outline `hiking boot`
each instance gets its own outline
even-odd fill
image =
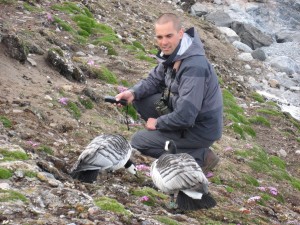
[[[205,154],[204,161],[202,169],[204,173],[205,174],[212,170],[218,163],[220,160],[220,158],[210,149],[208,149]]]

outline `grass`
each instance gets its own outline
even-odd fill
[[[155,219],[160,222],[167,225],[179,225],[181,224],[177,221],[167,217],[168,216],[156,216]]]
[[[0,121],[3,125],[5,128],[11,128],[12,127],[12,123],[7,117],[0,115]]]
[[[137,41],[133,41],[132,45],[139,49],[140,49],[144,52],[145,52],[145,48],[144,47],[141,43]]]
[[[92,71],[97,75],[98,79],[105,81],[108,83],[112,84],[116,84],[118,83],[116,75],[107,68],[108,67],[103,66],[102,68],[94,68],[93,66]]]
[[[230,126],[233,131],[241,137],[239,138],[246,139],[248,135],[252,137],[256,137],[256,133],[254,129],[251,127],[251,123],[250,120],[253,123],[258,121],[254,120],[255,119],[249,120],[244,114],[244,109],[237,105],[235,98],[232,94],[231,92],[224,88],[223,93],[224,114],[226,118],[226,119],[232,122],[231,126]]]
[[[24,9],[30,12],[42,12],[43,10],[37,7],[33,6],[26,2],[24,2],[23,5]]]
[[[271,125],[269,121],[269,120],[264,117],[260,116],[256,116],[249,118],[249,122],[253,124],[262,125],[267,127],[271,127]]]
[[[283,115],[282,112],[281,112],[277,110],[271,109],[259,109],[255,112],[262,114],[274,116],[281,116]]]
[[[93,103],[91,99],[84,96],[80,96],[79,98],[78,96],[78,101],[87,109],[93,109],[94,107]]]
[[[97,198],[95,201],[96,206],[103,210],[110,211],[120,214],[124,215],[129,216],[131,215],[130,211],[126,210],[124,206],[116,200],[111,198],[105,197],[99,197],[101,198]]]
[[[257,179],[247,174],[244,174],[243,176],[244,180],[246,183],[247,184],[257,187],[259,186],[259,181],[258,183]]]
[[[84,44],[88,41],[96,45],[101,45],[106,47],[109,55],[117,55],[117,53],[111,44],[120,44],[121,42],[114,31],[111,27],[97,22],[92,14],[87,7],[71,2],[66,2],[59,4],[54,4],[51,9],[64,12],[70,15],[71,19],[75,22],[74,28],[70,25],[57,17],[54,17],[54,21],[65,30],[70,32],[78,43]]]
[[[16,201],[20,200],[24,202],[27,202],[28,201],[26,197],[22,194],[18,192],[11,190],[6,190],[0,189],[0,202]]]
[[[15,3],[18,1],[16,0],[0,0],[0,4],[6,4],[10,5]]]
[[[128,191],[132,194],[132,195],[141,197],[146,196],[150,199],[148,201],[144,201],[143,204],[150,206],[154,206],[158,200],[164,200],[168,198],[168,196],[153,189],[148,187],[142,187],[144,188],[132,189]]]
[[[13,172],[10,170],[3,168],[0,167],[0,179],[8,179],[13,176]]]
[[[21,151],[9,151],[4,149],[0,149],[0,153],[3,157],[3,159],[1,160],[0,161],[7,161],[22,160],[27,160],[29,158],[26,153],[25,153]]]
[[[255,100],[260,103],[264,103],[265,102],[265,98],[261,95],[259,93],[253,92],[251,95],[251,97]]]
[[[44,152],[49,155],[53,155],[54,153],[54,152],[51,148],[51,147],[44,145],[40,145],[42,146],[39,146],[37,150],[43,152]]]
[[[69,101],[67,105],[67,107],[74,117],[74,118],[78,120],[81,116],[81,112],[76,103],[75,103],[71,101]]]

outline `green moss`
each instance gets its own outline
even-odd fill
[[[291,117],[290,120],[290,121],[293,125],[294,126],[300,131],[300,122]]]
[[[259,109],[255,112],[267,115],[277,116],[281,116],[282,114],[283,113],[276,110],[272,109]]]
[[[145,48],[144,47],[141,43],[137,41],[133,41],[132,45],[133,43],[133,47],[134,46],[139,49],[140,49],[145,52]]]
[[[101,197],[95,200],[96,207],[97,206],[103,210],[110,211],[120,214],[129,216],[131,215],[130,211],[126,210],[124,206],[116,200],[111,198],[105,197]]]
[[[154,206],[156,204],[157,200],[161,200],[160,199],[164,200],[168,198],[168,196],[151,188],[147,187],[143,187],[143,188],[134,189],[130,189],[129,192],[133,195],[141,197],[146,196],[150,199],[148,201],[144,201],[143,204],[151,206]]]
[[[58,24],[63,30],[71,32],[75,32],[74,30],[68,23],[61,19],[56,16],[54,16],[54,22]]]
[[[238,150],[234,151],[234,154],[238,156],[240,156],[244,158],[248,158],[252,155],[251,151],[247,150]]]
[[[54,152],[53,151],[51,148],[51,147],[44,145],[40,145],[42,146],[39,146],[37,150],[43,152],[47,153],[45,154],[53,155]]]
[[[9,4],[7,5],[13,4],[17,2],[17,0],[0,0],[0,4]]]
[[[214,183],[220,185],[222,184],[222,182],[219,176],[215,176],[210,179],[212,183]]]
[[[300,180],[296,178],[292,178],[291,185],[296,189],[299,191],[300,191]]]
[[[24,175],[27,177],[34,178],[32,177],[37,177],[37,173],[35,172],[26,170],[25,172],[24,170]]]
[[[272,164],[276,166],[281,169],[285,169],[286,168],[286,164],[285,161],[284,161],[278,157],[276,156],[270,156],[270,158],[269,158]]]
[[[152,63],[156,63],[157,60],[143,53],[138,53],[136,56],[137,60],[138,59]]]
[[[271,125],[269,121],[264,117],[260,116],[255,116],[251,118],[249,118],[249,122],[253,124],[258,124],[263,125],[267,127],[271,127]]]
[[[67,105],[68,109],[70,110],[74,117],[74,118],[78,120],[81,116],[81,112],[76,103],[75,103],[71,101],[69,101]]]
[[[286,180],[290,182],[292,179],[288,173],[286,172],[288,171],[282,170],[273,170],[275,171],[271,171],[269,174],[275,179],[277,180],[275,181],[279,181]]]
[[[82,97],[78,97],[79,102],[87,109],[93,109],[94,106],[92,101],[91,99],[84,96],[80,96]]]
[[[3,126],[7,128],[11,128],[12,127],[12,123],[7,117],[0,115],[0,121],[3,125]]]
[[[21,151],[9,151],[4,149],[0,149],[0,154],[3,155],[4,158],[1,160],[0,161],[6,161],[23,160],[27,160],[28,158],[27,154]]]
[[[227,192],[231,193],[235,191],[234,190],[232,187],[228,186],[225,187],[225,188]]]
[[[26,2],[24,2],[23,5],[24,9],[30,12],[42,12],[43,10],[37,7],[33,6]]]
[[[157,55],[158,53],[158,49],[155,48],[153,49],[148,50],[149,55],[150,54]]]
[[[224,114],[227,120],[229,120],[234,123],[231,126],[231,127],[235,133],[239,134],[242,139],[246,139],[246,134],[250,135],[252,137],[256,137],[256,133],[253,128],[249,125],[250,121],[248,120],[244,114],[244,110],[239,106],[237,104],[233,95],[229,91],[225,89],[223,92],[224,113]]]
[[[258,187],[259,185],[259,181],[258,183],[257,179],[249,175],[245,174],[243,177],[245,182],[248,184],[252,185],[253,186]]]
[[[97,39],[93,41],[92,40],[92,44],[96,45],[103,46],[107,49],[108,52],[106,53],[109,55],[113,55],[117,56],[118,54],[117,52],[111,44],[107,42],[103,41],[102,42],[102,38],[99,38]]]
[[[26,202],[28,201],[26,197],[22,194],[18,192],[11,190],[4,190],[0,189],[0,202],[4,202],[13,201],[22,200],[20,201]]]
[[[167,217],[168,216],[156,216],[155,219],[160,222],[167,225],[178,225],[181,224],[177,221]]]
[[[252,98],[258,102],[263,103],[265,102],[265,98],[261,95],[259,93],[253,92],[251,96],[252,96]]]
[[[92,68],[92,71],[96,74],[99,79],[107,82],[108,83],[113,84],[117,84],[117,79],[116,75],[107,68],[103,66],[103,67],[99,69],[97,68]]]
[[[71,2],[64,2],[61,4],[55,4],[50,7],[54,10],[56,10],[69,13],[70,14],[83,14],[89,17],[93,17],[93,16],[90,12],[85,6]]]
[[[8,178],[12,177],[13,173],[12,171],[7,169],[3,168],[0,167],[0,179],[10,179]]]

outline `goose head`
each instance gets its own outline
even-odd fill
[[[127,171],[132,174],[136,176],[137,178],[137,170],[134,163],[129,159],[125,165],[124,166]]]
[[[165,149],[168,153],[172,154],[176,154],[177,152],[177,148],[175,142],[172,140],[167,140],[165,143],[164,151]]]

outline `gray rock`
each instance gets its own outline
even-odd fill
[[[295,73],[300,72],[300,69],[296,62],[292,59],[286,56],[280,56],[273,58],[269,61],[270,65],[279,71],[284,72],[288,74],[292,74]]]
[[[84,75],[80,68],[76,66],[70,61],[65,58],[61,50],[50,49],[48,52],[47,59],[47,61],[57,69],[60,73],[62,75],[68,79],[69,80],[73,80],[81,82],[83,82],[86,80]]]
[[[208,13],[208,9],[206,5],[204,4],[202,4],[198,2],[193,5],[192,6],[190,10],[191,11],[191,15],[201,17],[207,14]]]
[[[240,36],[242,42],[249,46],[253,49],[256,49],[263,46],[270,46],[273,42],[272,36],[267,34],[263,32],[259,29],[249,24],[246,24],[239,22],[236,21],[231,24],[231,28]]]
[[[250,53],[254,51],[247,45],[239,41],[234,41],[232,44],[239,50],[240,50],[244,52]]]
[[[267,58],[265,53],[262,49],[258,48],[251,52],[252,57],[255,59],[257,59],[261,61],[265,61],[266,59]]]
[[[5,35],[2,37],[2,41],[6,47],[8,49],[6,49],[9,55],[13,58],[18,60],[22,63],[25,63],[29,50],[28,52],[28,48],[22,39],[16,35],[12,34],[14,35]]]
[[[231,23],[233,22],[232,18],[228,15],[229,14],[223,11],[219,10],[211,13],[208,13],[205,17],[206,20],[210,22],[211,22],[217,26],[224,27],[230,27]]]
[[[300,43],[300,32],[294,31],[282,30],[284,31],[280,31],[275,34],[276,41],[277,43],[292,42],[296,42]]]

